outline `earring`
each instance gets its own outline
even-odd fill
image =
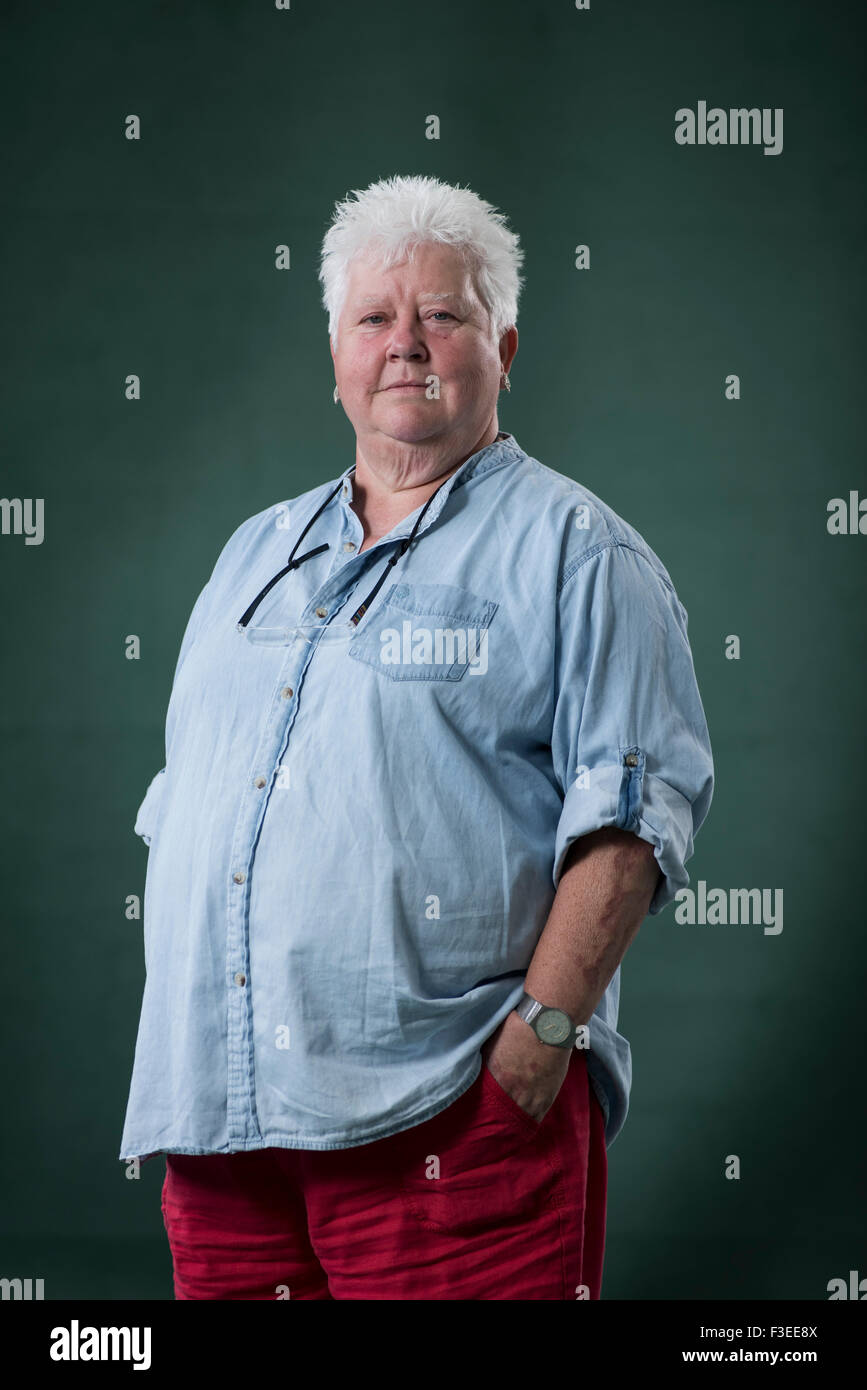
[[[338,386],[335,384],[333,395],[333,398],[335,405],[338,401],[339,397],[339,393]]]
[[[509,379],[508,374],[504,372],[502,377],[501,386],[504,387],[507,392],[510,392],[511,388]]]

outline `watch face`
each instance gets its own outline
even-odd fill
[[[569,1037],[572,1026],[568,1016],[564,1012],[557,1009],[545,1009],[536,1020],[536,1032],[542,1041],[551,1044],[561,1044]]]

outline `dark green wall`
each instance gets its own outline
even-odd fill
[[[353,460],[353,433],[331,398],[333,379],[317,276],[319,246],[336,199],[389,173],[430,173],[471,187],[506,212],[526,251],[519,349],[500,419],[531,455],[589,486],[641,531],[668,567],[684,605],[717,765],[716,797],[688,868],[694,885],[784,889],[784,930],[678,926],[673,905],[645,923],[623,966],[621,1027],[634,1049],[631,1115],[611,1150],[605,1298],[826,1298],[827,1280],[865,1265],[862,801],[865,537],[827,534],[827,500],[867,486],[863,450],[864,297],[863,32],[855,5],[751,2],[654,4],[439,2],[434,6],[295,0],[285,13],[266,3],[142,3],[4,5],[2,494],[46,499],[44,543],[0,536],[5,616],[2,734],[5,955],[2,1189],[6,1198],[0,1276],[45,1277],[47,1297],[171,1298],[170,1261],[159,1208],[162,1158],[129,1182],[117,1158],[143,982],[141,924],[124,920],[125,896],[143,891],[147,849],[132,833],[135,810],[163,757],[164,714],[184,622],[227,536],[250,514],[335,476]],[[676,145],[674,112],[698,104],[784,108],[784,150]],[[573,269],[575,244],[591,245],[590,271]],[[125,660],[124,637],[141,635],[142,660]],[[291,271],[274,269],[274,247],[291,245]],[[141,375],[142,400],[124,399],[127,374]],[[127,114],[141,116],[141,141],[123,137]],[[724,399],[727,374],[740,375],[741,400]],[[725,660],[725,637],[740,635],[741,660]],[[730,1153],[741,1156],[740,1181],[723,1177]],[[441,117],[440,141],[424,138],[429,113]]]

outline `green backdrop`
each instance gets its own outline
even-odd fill
[[[2,740],[5,952],[1,1276],[45,1278],[45,1298],[171,1298],[171,1265],[159,1204],[164,1158],[127,1180],[118,1153],[144,975],[140,922],[125,919],[126,895],[143,892],[147,849],[132,831],[136,809],[163,757],[164,715],[185,620],[227,537],[249,515],[338,475],[355,457],[352,429],[332,400],[333,378],[317,277],[319,249],[335,200],[387,174],[431,173],[471,187],[506,213],[526,252],[518,354],[499,420],[532,455],[597,492],[644,535],[668,567],[684,606],[716,762],[716,796],[688,867],[693,885],[784,889],[784,928],[678,926],[674,905],[645,922],[622,967],[621,1030],[633,1045],[634,1083],[627,1125],[610,1150],[605,1299],[826,1298],[828,1280],[865,1266],[864,935],[861,828],[865,536],[827,533],[828,500],[867,486],[863,457],[863,30],[854,5],[752,2],[644,4],[439,0],[435,7],[299,0],[283,11],[268,3],[4,5],[2,493],[45,500],[43,543],[0,535],[5,618]],[[675,143],[675,110],[699,104],[784,110],[784,150]],[[125,637],[141,636],[141,660],[125,659]],[[125,399],[127,375],[141,377],[141,400]],[[590,246],[590,269],[574,268],[576,245]],[[725,1179],[728,1154],[740,1156],[741,1179]],[[280,244],[291,247],[291,270],[274,266]],[[725,659],[728,635],[740,636],[740,660]],[[129,114],[141,118],[140,140],[124,135]],[[428,115],[440,116],[440,139],[426,139]],[[740,399],[725,398],[729,373],[740,378]]]

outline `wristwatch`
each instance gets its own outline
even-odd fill
[[[578,1029],[569,1016],[562,1010],[545,1006],[525,992],[515,1009],[519,1017],[528,1023],[541,1041],[552,1046],[568,1049],[575,1045]]]

